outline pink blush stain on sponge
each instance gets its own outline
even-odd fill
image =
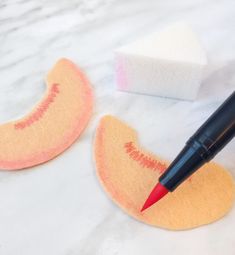
[[[121,58],[118,58],[116,66],[116,72],[117,82],[120,89],[121,90],[128,90],[128,86],[127,77],[125,70],[125,66]]]

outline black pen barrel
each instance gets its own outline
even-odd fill
[[[235,92],[233,92],[231,96],[215,111],[187,142],[184,148],[168,168],[165,172],[159,179],[160,183],[165,186],[168,190],[172,191],[193,173],[203,165],[207,162],[211,160],[218,152],[222,150],[227,143],[235,136]]]

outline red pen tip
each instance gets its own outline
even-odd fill
[[[148,208],[158,201],[163,197],[170,191],[167,189],[159,182],[154,188],[145,202],[141,210],[141,212]]]

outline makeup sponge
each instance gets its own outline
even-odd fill
[[[216,221],[225,215],[231,209],[234,199],[234,195],[235,189],[233,180],[230,174],[222,167],[214,163],[207,164],[195,173],[172,193],[170,193],[157,203],[147,210],[141,213],[140,211],[146,199],[153,188],[162,172],[164,172],[169,163],[147,151],[139,145],[136,132],[128,126],[114,117],[110,116],[106,116],[101,119],[96,132],[94,147],[94,152],[98,177],[104,189],[109,195],[122,209],[135,218],[148,224],[172,230],[180,230],[193,228]]]
[[[92,112],[93,97],[91,88],[87,79],[80,69],[73,64],[70,60],[64,59],[60,59],[55,65],[48,75],[46,80],[47,86],[46,94],[39,104],[28,114],[24,117],[20,119],[0,126],[0,169],[21,169],[42,163],[51,159],[61,153],[73,143],[79,136],[87,124]]]
[[[189,26],[183,23],[175,23],[159,33],[154,33],[126,46],[122,47],[116,51],[116,67],[117,85],[120,90],[160,96],[181,99],[192,100],[196,98],[201,82],[203,70],[207,62],[205,54],[195,34],[194,34]]]

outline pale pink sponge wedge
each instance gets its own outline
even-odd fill
[[[47,76],[47,92],[42,100],[31,112],[21,119],[1,125],[0,130],[1,137],[0,142],[0,169],[21,169],[42,163],[53,158],[62,152],[72,144],[79,136],[86,126],[91,115],[93,102],[93,96],[91,88],[87,79],[77,66],[67,59],[60,59]]]
[[[206,56],[196,36],[188,25],[182,23],[177,23],[158,33],[154,33],[128,45],[122,47],[116,51],[116,67],[117,85],[118,89],[125,91],[168,97],[180,99],[192,100],[196,98],[203,75],[203,71],[207,61]]]

